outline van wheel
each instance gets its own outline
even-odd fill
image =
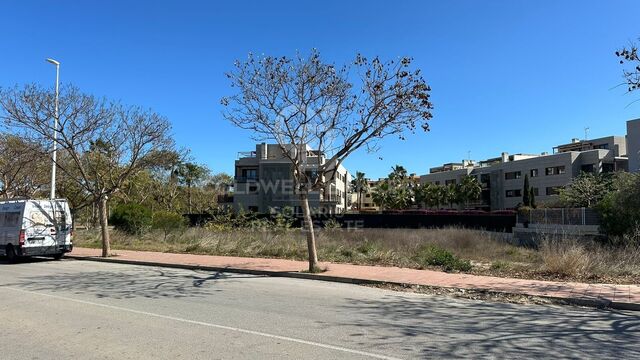
[[[58,260],[60,260],[64,255],[64,253],[59,253],[54,255],[53,254],[53,259]]]
[[[9,244],[10,245],[7,245],[5,249],[7,260],[11,263],[15,263],[17,260],[17,256],[15,252],[15,250],[13,246]]]

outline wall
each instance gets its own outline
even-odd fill
[[[629,172],[640,172],[640,119],[635,120],[631,120],[627,122],[627,152],[629,159]]]

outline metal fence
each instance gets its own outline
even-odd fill
[[[548,208],[543,209],[532,209],[527,212],[518,213],[517,223],[541,224],[572,225],[599,225],[600,222],[600,218],[598,214],[594,209],[586,208]]]

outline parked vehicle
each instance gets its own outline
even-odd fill
[[[0,201],[0,256],[4,255],[12,262],[19,257],[40,256],[52,256],[56,259],[60,259],[64,254],[72,250],[72,219],[67,201],[62,199],[54,200],[20,200]]]

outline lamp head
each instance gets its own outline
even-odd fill
[[[59,66],[60,64],[61,63],[53,59],[49,58],[47,58],[46,61],[54,65]]]

